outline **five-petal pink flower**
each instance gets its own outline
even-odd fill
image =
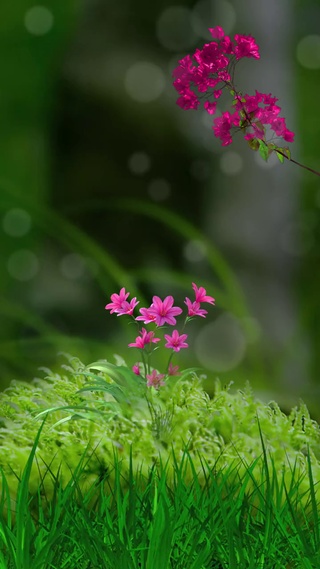
[[[151,374],[147,374],[146,377],[148,381],[147,380],[147,385],[148,387],[152,386],[156,388],[157,388],[161,385],[165,385],[164,381],[163,380],[165,376],[165,374],[161,374],[159,373],[154,369]]]
[[[183,348],[188,348],[188,344],[184,341],[188,338],[187,334],[181,334],[180,336],[178,330],[173,330],[172,335],[165,334],[164,336],[167,341],[165,345],[166,348],[172,349],[177,352],[178,352]]]
[[[136,338],[135,342],[131,343],[128,344],[129,347],[135,347],[140,349],[144,349],[145,346],[150,343],[156,343],[160,341],[160,338],[156,338],[155,339],[153,330],[148,332],[144,327],[140,332],[140,336],[136,337]]]
[[[189,298],[186,297],[185,301],[184,301],[188,308],[188,316],[190,317],[197,316],[206,317],[207,311],[203,309],[200,308],[200,302],[195,302],[197,301],[192,302]]]
[[[166,323],[170,325],[175,325],[176,321],[175,316],[182,314],[182,309],[178,307],[173,307],[174,299],[172,296],[167,296],[163,301],[157,296],[153,296],[153,301],[148,311],[148,315],[155,316],[155,322],[157,326],[162,326]]]
[[[206,294],[206,290],[202,287],[197,287],[196,283],[192,283],[192,286],[194,290],[195,294],[195,300],[197,303],[206,302],[212,304],[214,304],[215,300],[213,297],[209,296]]]
[[[118,316],[123,315],[132,315],[135,307],[139,302],[135,297],[128,303],[127,299],[130,294],[131,293],[127,292],[123,286],[118,294],[114,293],[111,296],[111,301],[113,302],[108,303],[105,307],[106,310],[110,310],[111,314],[115,312]]]

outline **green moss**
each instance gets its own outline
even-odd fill
[[[124,478],[129,469],[130,448],[132,444],[134,467],[146,474],[153,464],[159,465],[160,455],[164,465],[168,459],[168,482],[173,483],[174,463],[172,455],[172,448],[177,459],[181,458],[186,444],[200,480],[205,481],[200,457],[204,457],[209,465],[221,476],[233,464],[238,466],[229,477],[228,484],[236,483],[247,471],[247,466],[258,458],[253,475],[258,482],[265,478],[259,429],[258,416],[265,445],[273,460],[279,476],[283,473],[288,488],[302,476],[299,492],[301,496],[309,487],[307,452],[309,447],[316,494],[320,477],[320,429],[318,424],[310,418],[307,408],[302,402],[286,416],[275,402],[264,404],[256,399],[249,385],[233,394],[217,380],[213,400],[203,389],[199,377],[193,372],[179,378],[173,376],[160,391],[148,388],[148,399],[156,413],[151,410],[144,396],[129,396],[126,405],[117,404],[107,415],[107,405],[115,401],[110,393],[98,391],[76,392],[88,383],[83,373],[89,371],[78,359],[72,358],[69,366],[65,366],[62,375],[52,374],[48,369],[45,379],[34,379],[30,384],[14,381],[0,396],[0,464],[6,476],[13,502],[17,492],[17,480],[11,469],[21,476],[42,419],[34,417],[41,411],[52,407],[84,405],[100,411],[101,415],[81,411],[90,421],[69,410],[54,411],[49,413],[42,432],[30,478],[30,492],[35,495],[40,479],[44,478],[44,486],[47,498],[53,495],[52,477],[47,473],[47,465],[55,475],[61,462],[61,483],[65,486],[89,443],[89,451],[95,449],[84,471],[81,484],[85,491],[103,471],[108,470],[111,480],[115,451],[121,459]],[[104,379],[108,386],[115,384],[111,375],[98,370],[94,377]],[[185,472],[186,479],[191,481],[193,475],[190,464]],[[67,421],[55,424],[68,417]]]

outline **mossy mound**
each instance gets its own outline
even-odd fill
[[[200,378],[192,371],[181,377],[170,377],[167,384],[158,390],[148,388],[148,401],[140,396],[127,398],[125,405],[117,404],[111,414],[96,414],[93,410],[104,412],[115,400],[113,394],[99,391],[76,392],[88,384],[86,378],[93,366],[85,367],[78,359],[72,358],[69,366],[63,366],[62,375],[54,374],[48,369],[46,379],[34,379],[30,384],[14,380],[0,395],[0,466],[3,470],[9,486],[13,509],[17,490],[17,479],[12,469],[20,478],[43,418],[34,418],[40,411],[59,406],[88,406],[92,412],[63,410],[50,412],[44,425],[36,452],[29,484],[30,493],[35,495],[41,479],[48,499],[53,496],[53,482],[47,466],[54,476],[61,465],[60,478],[63,488],[68,482],[88,444],[91,457],[83,473],[80,486],[84,490],[90,487],[103,472],[109,472],[109,484],[112,479],[115,451],[122,463],[122,474],[125,478],[129,470],[130,447],[132,447],[133,466],[147,476],[150,466],[168,462],[168,484],[173,484],[174,470],[173,450],[177,460],[182,457],[186,446],[200,481],[205,481],[201,456],[220,477],[234,464],[226,482],[226,496],[228,485],[237,484],[247,471],[247,466],[256,461],[252,474],[259,484],[265,477],[263,453],[259,424],[266,450],[272,458],[279,480],[283,476],[288,490],[295,484],[302,503],[306,507],[309,498],[308,449],[316,495],[320,478],[320,427],[311,417],[303,401],[286,416],[275,402],[264,404],[256,399],[249,385],[233,394],[216,379],[214,396],[211,400],[202,387]],[[96,370],[95,376],[111,386],[115,383],[110,374]],[[194,476],[189,463],[184,476],[190,482]],[[67,416],[71,419],[55,425]],[[283,491],[282,502],[287,498]],[[123,365],[114,369],[123,370]]]

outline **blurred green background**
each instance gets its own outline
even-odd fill
[[[177,305],[192,294],[191,282],[204,286],[217,301],[205,320],[191,322],[188,331],[191,348],[174,359],[182,366],[201,366],[207,375],[206,387],[210,393],[215,376],[239,389],[248,379],[259,397],[265,400],[275,398],[286,412],[302,398],[319,421],[320,318],[319,296],[320,178],[290,163],[262,162],[240,138],[224,149],[212,134],[212,117],[201,111],[182,111],[176,104],[177,94],[172,86],[172,71],[181,57],[211,40],[207,28],[222,25],[228,34],[253,34],[260,47],[261,59],[241,61],[236,71],[236,83],[243,92],[254,93],[255,89],[277,96],[289,129],[296,133],[291,156],[312,168],[320,170],[318,103],[320,80],[320,5],[317,0],[277,2],[192,0],[172,4],[169,0],[129,0],[47,1],[40,4],[19,0],[0,7],[1,74],[0,103],[0,387],[5,388],[13,378],[27,380],[43,375],[40,366],[58,370],[63,361],[58,352],[69,352],[86,363],[118,353],[132,365],[138,357],[125,346],[134,337],[128,322],[105,311],[104,306],[122,286],[141,299],[140,306],[148,306],[154,293],[162,297],[172,293]],[[159,349],[156,364],[164,365]]]

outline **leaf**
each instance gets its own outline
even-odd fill
[[[248,144],[252,150],[257,151],[259,148],[259,143],[258,139],[254,138],[253,139],[247,140]]]
[[[280,162],[283,163],[284,161],[284,156],[277,151],[276,150],[276,154]]]
[[[288,160],[291,160],[291,152],[289,148],[287,147],[283,147],[282,149],[283,153],[287,156]]]
[[[263,160],[267,161],[269,156],[269,150],[268,146],[263,140],[259,140],[259,151],[260,155],[263,159]]]

